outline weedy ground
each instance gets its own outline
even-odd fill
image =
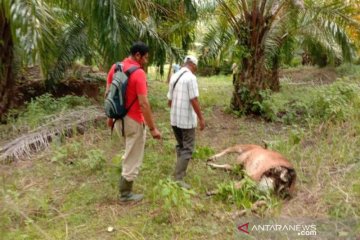
[[[144,160],[140,174],[134,185],[134,192],[144,192],[146,198],[138,204],[120,205],[117,200],[118,192],[118,182],[121,170],[121,157],[124,152],[124,140],[116,136],[110,137],[110,130],[104,126],[91,128],[85,134],[53,142],[49,149],[26,160],[0,165],[1,186],[0,193],[0,235],[2,239],[232,239],[238,237],[236,231],[237,211],[246,209],[248,215],[258,215],[263,217],[326,218],[338,221],[345,219],[358,219],[360,212],[360,148],[360,107],[358,94],[360,79],[360,68],[353,66],[342,66],[337,69],[339,79],[335,81],[322,81],[308,75],[312,68],[307,67],[284,72],[281,91],[268,97],[262,108],[267,119],[251,116],[246,117],[233,115],[228,107],[232,93],[232,76],[199,77],[200,100],[208,128],[202,132],[197,131],[196,151],[189,167],[186,179],[193,187],[189,192],[181,189],[170,179],[175,165],[174,139],[169,122],[169,112],[166,99],[167,84],[150,75],[149,86],[149,96],[157,124],[163,135],[163,141],[152,140],[148,134]],[[288,201],[283,201],[268,193],[259,192],[251,181],[247,179],[243,188],[236,192],[231,183],[244,177],[240,168],[235,174],[211,169],[206,166],[206,157],[233,144],[262,144],[268,141],[270,148],[282,153],[294,164],[298,177],[296,196]],[[16,120],[9,121],[9,128],[23,129],[19,126],[29,124],[29,128],[41,123],[40,116],[48,114],[43,108],[54,104],[53,99],[47,96],[29,106]],[[87,106],[89,102],[83,99],[57,100],[58,107],[54,111],[71,109],[69,102]],[[255,212],[251,211],[252,205],[259,200],[264,200],[267,204]],[[292,79],[290,72],[306,72],[307,79]],[[205,192],[216,189],[221,190],[217,196],[207,197]],[[107,227],[113,227],[114,231],[109,232]],[[229,156],[225,161],[234,161]],[[360,232],[359,226],[354,231]]]

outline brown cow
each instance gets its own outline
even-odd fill
[[[237,153],[238,155],[235,163],[243,166],[247,175],[251,178],[259,183],[259,187],[263,189],[271,189],[280,196],[285,198],[291,196],[294,192],[296,177],[296,173],[291,163],[283,156],[277,152],[266,149],[258,145],[236,145],[226,149],[219,153],[209,158],[207,165],[208,165],[214,168],[218,168],[228,170],[233,170],[232,166],[228,164],[215,164],[214,161],[229,153]]]

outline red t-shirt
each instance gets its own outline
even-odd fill
[[[140,123],[144,123],[144,119],[137,96],[140,95],[147,95],[147,88],[146,75],[143,69],[138,69],[129,76],[128,83],[126,93],[126,107],[127,109],[136,98],[134,103],[129,110],[127,116]],[[123,59],[123,66],[125,72],[131,67],[136,66],[140,67],[140,64],[130,58]],[[110,85],[111,84],[116,64],[114,64],[111,68],[108,73],[107,80],[107,84]]]

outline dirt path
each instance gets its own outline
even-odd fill
[[[232,114],[226,113],[221,107],[214,107],[211,116],[206,119],[207,128],[202,132],[198,131],[199,140],[199,144],[209,146],[216,150],[220,150],[235,144],[256,144],[263,145],[263,140],[270,141],[276,136],[285,135],[287,127],[284,128],[282,124],[267,122],[259,118],[252,116],[239,118]]]

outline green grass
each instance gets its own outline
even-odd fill
[[[347,100],[349,110],[345,118],[335,118],[330,120],[311,115],[294,120],[269,122],[257,118],[245,117],[237,117],[224,113],[232,94],[231,76],[215,76],[199,79],[200,99],[208,126],[204,132],[197,132],[197,142],[194,158],[190,163],[186,179],[193,187],[191,192],[186,192],[178,188],[171,180],[175,164],[175,142],[169,122],[169,112],[166,99],[167,84],[163,81],[149,80],[149,96],[157,123],[164,137],[161,142],[151,139],[148,134],[144,160],[140,174],[134,185],[134,191],[145,193],[145,198],[140,204],[125,206],[117,203],[118,183],[121,170],[121,157],[124,152],[124,140],[115,136],[111,139],[109,130],[104,127],[91,129],[82,136],[76,136],[62,143],[54,143],[50,149],[27,160],[0,166],[0,236],[4,239],[234,239],[237,235],[235,225],[238,218],[233,218],[233,213],[246,208],[251,216],[251,205],[260,198],[267,201],[266,207],[257,214],[270,217],[278,216],[320,218],[329,218],[335,221],[358,218],[360,214],[360,206],[358,202],[360,195],[360,149],[360,114],[356,107],[356,97]],[[239,168],[236,174],[211,169],[205,165],[207,157],[223,148],[236,143],[244,144],[249,143],[262,144],[262,140],[268,142],[271,148],[280,152],[294,164],[298,176],[297,195],[289,202],[284,202],[265,193],[257,192],[252,182],[248,182],[238,191],[233,190],[232,183],[241,179],[242,172]],[[275,108],[288,110],[286,103],[290,101],[305,101],[320,93],[324,88],[309,86],[292,86],[284,84],[280,93],[273,95]],[[219,189],[222,193],[214,197],[207,197],[204,192]],[[32,116],[31,112],[22,115],[17,121],[24,121]],[[353,82],[360,82],[360,76],[353,75]],[[114,232],[107,232],[108,226],[114,227]],[[233,156],[223,159],[234,161]],[[360,232],[359,228],[353,230]]]
[[[71,96],[67,96],[57,99],[56,99],[50,94],[45,94],[40,96],[35,99],[30,101],[25,104],[25,110],[13,110],[8,114],[8,118],[9,122],[15,125],[25,125],[33,129],[41,124],[43,120],[47,116],[51,114],[58,113],[79,106],[88,106],[92,103],[85,97]]]
[[[341,78],[329,85],[315,86],[311,88],[307,87],[302,87],[294,88],[293,86],[284,84],[283,88],[280,93],[274,94],[267,99],[262,104],[264,117],[271,120],[291,124],[303,122],[316,122],[318,123],[330,121],[342,121],[350,117],[360,106],[360,98],[358,94],[360,90],[359,85],[352,80],[345,78]]]

